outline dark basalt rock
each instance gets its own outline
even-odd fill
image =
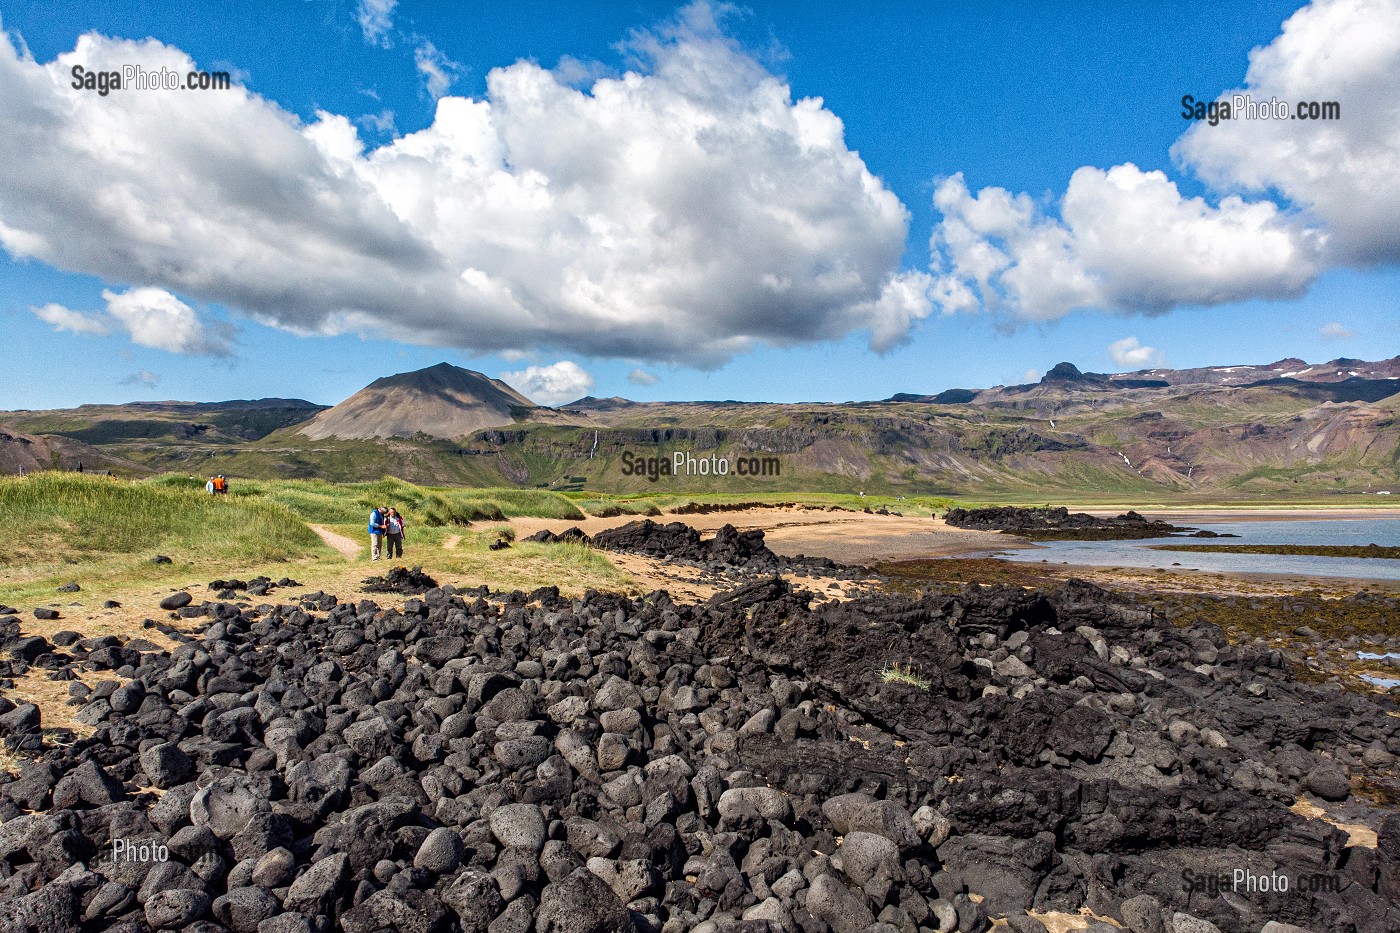
[[[43,636],[28,636],[30,637],[17,638],[8,643],[7,652],[10,656],[28,663],[32,663],[41,656],[52,651],[53,647]]]
[[[47,744],[0,784],[0,903],[19,905],[20,929],[173,929],[262,933],[392,929],[452,932],[671,930],[984,930],[999,915],[1018,933],[1037,929],[1025,910],[1096,910],[1138,933],[1216,927],[1225,933],[1259,933],[1271,920],[1319,933],[1400,928],[1400,814],[1382,821],[1376,850],[1348,846],[1344,832],[1288,809],[1300,795],[1339,801],[1361,786],[1392,788],[1400,738],[1396,701],[1298,680],[1273,648],[1231,642],[1212,624],[1174,625],[1137,601],[1075,581],[1051,593],[975,585],[950,596],[875,595],[832,604],[758,569],[707,603],[678,606],[666,595],[459,592],[429,581],[398,610],[318,593],[259,609],[242,600],[208,602],[203,632],[171,652],[103,636],[64,646],[91,667],[122,672],[73,695],[92,736]],[[734,531],[707,542],[692,530],[653,526],[618,539],[662,554],[769,567],[761,539]],[[1255,872],[1340,878],[1339,889],[1295,890],[1284,901],[1183,886],[1183,877],[1217,878],[1242,865]],[[37,710],[0,699],[0,731],[39,737]],[[113,858],[113,841],[166,845],[169,862],[135,863]],[[219,580],[215,593],[251,591],[253,581]],[[1347,807],[1370,807],[1359,790]]]
[[[18,705],[11,705],[8,711],[0,715],[0,736],[13,736],[37,732],[41,724],[41,716],[39,708],[33,703],[23,703]]]
[[[578,527],[573,526],[557,534],[546,529],[542,529],[523,540],[530,542],[551,544],[554,543],[571,543],[592,544],[592,539]]]
[[[740,570],[751,573],[770,573],[782,571],[816,572],[843,577],[869,576],[864,568],[842,566],[824,558],[786,557],[775,554],[764,543],[764,531],[757,529],[741,532],[732,525],[725,524],[709,540],[702,540],[699,532],[679,521],[661,525],[646,518],[600,532],[592,538],[592,545],[600,549],[635,553],[654,558],[697,565],[714,570]]]
[[[407,595],[419,595],[438,587],[438,583],[418,567],[411,568],[395,567],[382,576],[376,576],[364,579],[364,592],[400,593]]]
[[[1188,533],[1194,530],[1164,522],[1149,520],[1133,510],[1112,518],[1101,518],[1084,513],[1071,513],[1064,507],[1033,508],[1005,506],[969,509],[954,508],[945,513],[944,520],[950,526],[974,530],[996,531],[1039,540],[1108,540],[1162,537]],[[1212,533],[1197,533],[1195,537],[1216,536]]]
[[[180,591],[173,594],[162,599],[159,604],[160,609],[170,611],[177,611],[189,606],[193,602],[193,597],[187,592]]]

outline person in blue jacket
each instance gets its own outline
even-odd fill
[[[384,507],[377,507],[370,514],[368,525],[368,529],[371,545],[371,560],[376,561],[380,559],[382,547],[386,530],[386,524],[388,509]]]

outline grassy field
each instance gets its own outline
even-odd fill
[[[580,581],[580,586],[617,584],[622,577],[606,559],[590,551],[520,545],[508,551],[490,552],[495,523],[525,517],[578,522],[590,516],[657,516],[666,513],[785,504],[816,508],[891,510],[911,517],[936,514],[956,503],[945,497],[835,494],[830,492],[714,494],[559,492],[510,488],[429,487],[387,477],[373,482],[338,484],[316,479],[234,480],[228,497],[211,497],[204,492],[204,478],[171,473],[135,480],[52,471],[19,478],[0,478],[0,522],[12,531],[11,547],[0,550],[0,602],[24,604],[54,600],[56,586],[75,580],[87,591],[117,592],[236,575],[288,576],[339,583],[367,569],[366,516],[375,505],[394,505],[405,515],[409,529],[406,562],[498,585],[511,581],[523,585],[562,580]],[[1203,508],[1342,507],[1382,506],[1377,497],[1318,497],[1306,502],[1292,499],[1182,500],[1165,502],[1116,488],[1066,499],[1048,494],[991,492],[956,504],[1065,504],[1074,508],[1191,506]],[[322,540],[324,535],[343,537],[342,547],[359,546],[361,552],[350,561]],[[157,554],[171,558],[170,564],[150,562]]]
[[[392,505],[402,512],[408,524],[409,558],[453,572],[529,582],[527,576],[507,566],[529,556],[532,573],[616,582],[607,560],[587,552],[556,548],[536,555],[534,545],[523,545],[503,557],[485,548],[496,536],[482,525],[520,516],[580,520],[585,514],[559,493],[526,490],[427,488],[389,478],[371,483],[337,485],[317,480],[235,481],[226,497],[208,496],[201,478],[168,474],[140,481],[62,472],[47,472],[23,477],[0,478],[0,524],[15,531],[11,547],[0,551],[0,601],[20,604],[52,600],[57,586],[72,581],[89,591],[108,592],[218,576],[258,574],[315,578],[344,570],[348,561],[325,543],[312,525],[363,544],[368,512],[377,505]],[[170,558],[170,563],[151,563],[158,554]]]
[[[685,511],[710,506],[762,506],[791,505],[815,508],[835,508],[855,510],[883,508],[909,515],[925,516],[944,511],[955,503],[951,498],[936,496],[859,495],[819,492],[767,493],[755,494],[606,494],[582,492],[564,494],[577,506],[592,516],[604,517],[630,514],[640,516],[655,515],[665,512]]]
[[[276,562],[320,556],[329,551],[306,523],[284,505],[264,497],[217,498],[170,483],[142,482],[48,471],[21,478],[0,478],[0,524],[12,531],[11,547],[0,550],[0,598],[12,600],[53,588],[78,572],[91,579],[144,581],[161,578],[169,566],[150,563],[157,554],[209,563]]]
[[[316,479],[258,480],[233,479],[228,496],[214,497],[204,492],[204,477],[170,472],[139,480],[53,471],[22,477],[0,478],[0,523],[16,531],[12,547],[0,551],[0,601],[20,604],[52,599],[57,586],[72,581],[109,590],[228,575],[313,576],[325,567],[343,569],[347,560],[324,542],[318,530],[364,545],[367,514],[376,506],[391,505],[401,510],[408,524],[408,561],[441,567],[444,571],[523,580],[560,573],[608,583],[611,564],[594,554],[522,544],[507,552],[489,552],[485,546],[496,539],[488,525],[522,517],[582,522],[587,516],[656,515],[666,512],[787,503],[817,508],[888,509],[910,515],[929,515],[947,508],[952,500],[936,497],[853,496],[822,493],[741,495],[605,494],[505,488],[427,487],[388,477],[372,482],[338,484]],[[526,563],[539,564],[524,576],[516,568]],[[151,562],[158,554],[172,559],[170,564]],[[356,561],[368,559],[366,547]]]
[[[57,603],[57,586],[79,582],[84,602],[191,585],[220,577],[287,576],[327,589],[357,584],[370,568],[365,524],[370,509],[382,505],[398,507],[409,525],[405,561],[454,579],[525,588],[563,581],[581,588],[625,585],[627,578],[602,556],[586,548],[518,544],[512,549],[494,552],[487,548],[501,533],[499,524],[520,517],[582,522],[588,516],[659,515],[663,512],[787,504],[816,508],[887,509],[909,515],[930,515],[947,508],[952,500],[936,497],[853,496],[822,493],[742,495],[611,495],[502,488],[426,487],[389,477],[373,482],[338,484],[316,479],[233,480],[228,496],[208,496],[203,477],[169,473],[139,480],[55,471],[0,479],[0,523],[16,531],[12,547],[0,551],[0,602],[24,606]],[[361,550],[349,559],[323,541],[324,534]],[[157,554],[171,562],[152,563]]]

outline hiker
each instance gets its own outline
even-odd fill
[[[386,530],[387,507],[377,507],[372,510],[369,519],[368,528],[371,544],[371,561],[378,561],[381,556],[382,545]]]
[[[391,559],[395,557],[402,558],[406,524],[396,508],[390,507],[385,522],[386,531],[387,557]]]
[[[206,484],[206,492],[212,495],[225,495],[228,491],[228,483],[226,477],[222,474],[218,474],[210,479]]]

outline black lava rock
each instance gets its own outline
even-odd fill
[[[772,574],[785,566],[756,536],[729,530],[708,541],[686,527],[652,526],[613,539],[742,583],[696,605],[653,594],[458,591],[396,567],[383,580],[422,591],[389,607],[312,592],[273,606],[223,598],[277,583],[224,578],[198,611],[200,628],[158,627],[176,642],[62,637],[73,666],[0,615],[7,676],[30,666],[113,672],[70,691],[87,734],[32,745],[17,776],[0,776],[0,902],[51,915],[54,929],[177,929],[241,933],[603,931],[984,931],[995,917],[1017,933],[1038,933],[1028,909],[1111,915],[1136,933],[1182,928],[1258,933],[1272,920],[1314,931],[1400,929],[1400,816],[1382,822],[1375,850],[1351,846],[1340,829],[1289,810],[1301,791],[1327,801],[1347,799],[1352,780],[1388,787],[1400,745],[1396,700],[1298,679],[1273,646],[1233,641],[1212,625],[1170,621],[1139,601],[1075,582],[1048,593],[992,586],[921,597],[881,594],[828,603]],[[1257,872],[1345,878],[1344,890],[1291,891],[1284,901],[1232,897],[1180,885],[1182,877],[1216,878],[1240,865]],[[38,709],[0,697],[0,730],[28,741],[40,739]],[[168,846],[168,862],[113,859],[113,842]]]
[[[180,591],[172,594],[162,599],[159,604],[160,609],[170,611],[176,611],[184,608],[190,605],[194,598],[187,592]]]

